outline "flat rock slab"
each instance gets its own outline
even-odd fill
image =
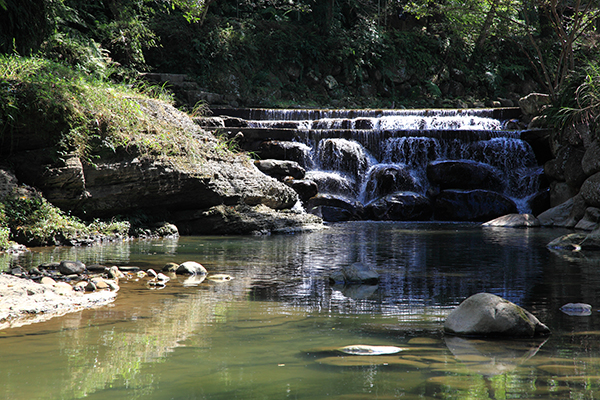
[[[509,214],[497,218],[487,222],[483,223],[482,226],[487,227],[507,227],[520,228],[537,227],[541,226],[540,221],[532,214]]]
[[[27,279],[23,279],[7,274],[0,274],[0,330],[48,320],[53,317],[58,316],[88,308],[102,306],[110,303],[116,298],[116,292],[102,291],[86,294],[74,291],[65,291],[60,284],[40,284]]]

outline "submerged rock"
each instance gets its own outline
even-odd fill
[[[405,349],[394,346],[383,346],[361,345],[350,345],[338,349],[341,353],[352,355],[384,355],[395,354],[400,352]]]
[[[370,267],[358,262],[351,265],[343,267],[343,268],[331,274],[330,278],[330,282],[335,283],[375,283],[379,281],[379,274]]]
[[[535,316],[513,303],[498,296],[487,293],[478,293],[468,298],[449,314],[444,324],[444,332],[460,336],[491,336],[514,337],[529,337],[542,336],[550,334],[549,328],[538,320]]]
[[[557,238],[551,241],[547,246],[549,249],[556,250],[583,251],[581,250],[600,251],[600,234],[596,233],[592,233],[588,234],[584,233],[572,233]]]
[[[588,304],[582,303],[567,303],[560,308],[561,311],[566,314],[572,316],[588,316],[592,314],[592,306]]]

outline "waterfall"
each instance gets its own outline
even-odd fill
[[[405,204],[401,193],[410,193],[415,198],[420,196],[433,205],[442,202],[448,194],[478,191],[477,196],[490,192],[514,202],[519,212],[530,212],[529,200],[538,193],[542,171],[529,144],[521,139],[521,131],[508,129],[507,121],[514,118],[518,111],[513,109],[505,110],[492,109],[486,110],[257,110],[241,110],[237,117],[246,119],[246,134],[252,134],[255,141],[273,139],[296,143],[305,149],[301,160],[297,160],[306,168],[306,178],[317,183],[320,194],[345,198],[351,203],[360,202],[366,207],[389,195],[396,195],[395,201]]]

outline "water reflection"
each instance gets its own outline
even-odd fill
[[[225,282],[201,281],[188,285],[187,278],[171,280],[163,290],[152,290],[141,281],[124,283],[114,306],[80,312],[39,324],[0,332],[0,394],[7,399],[143,398],[147,400],[160,399],[402,398],[407,399],[596,398],[600,393],[600,294],[600,278],[594,265],[581,260],[568,260],[547,250],[545,244],[563,232],[552,230],[483,229],[473,224],[350,223],[330,226],[328,230],[304,235],[261,237],[184,237],[177,240],[135,241],[100,247],[47,249],[21,257],[17,262],[27,265],[70,258],[95,263],[159,268],[168,262],[199,261],[212,273],[230,274],[235,279]],[[446,314],[466,297],[482,290],[498,294],[528,309],[554,331],[546,342],[475,341],[443,336],[441,329]],[[378,285],[330,286],[328,276],[332,271],[358,261],[374,267],[382,278]],[[336,355],[310,353],[307,349],[337,348],[358,344],[405,348],[398,355],[372,356],[361,359],[341,359]],[[594,305],[591,316],[570,316],[559,311],[568,302]]]
[[[489,376],[504,374],[515,369],[535,355],[548,339],[531,340],[529,341],[521,340],[504,341],[498,340],[469,339],[451,336],[446,336],[444,339],[445,344],[457,360],[460,361],[469,372]]]

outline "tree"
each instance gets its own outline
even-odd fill
[[[538,76],[551,96],[555,97],[568,76],[576,67],[576,48],[587,33],[594,29],[596,20],[600,15],[599,2],[592,0],[585,2],[581,0],[530,0],[524,1],[523,14],[527,37],[533,49],[534,55],[527,53],[530,61]],[[539,34],[543,28],[539,22],[540,18],[537,25],[531,19],[529,10],[535,10],[547,20],[552,29],[554,37],[546,38]],[[544,51],[543,42],[549,40],[559,45],[558,52]]]

